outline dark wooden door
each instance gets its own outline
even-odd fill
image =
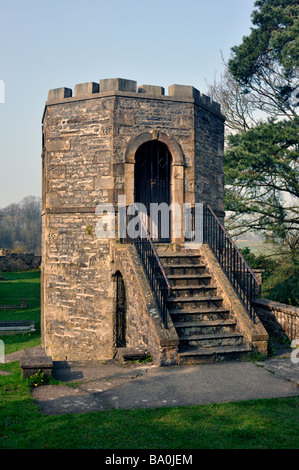
[[[135,166],[135,191],[134,196],[135,202],[144,204],[147,210],[147,227],[154,241],[165,242],[169,242],[171,237],[170,228],[170,211],[167,221],[163,220],[161,212],[158,213],[158,221],[151,220],[150,215],[150,207],[152,203],[160,204],[165,203],[169,206],[171,202],[171,155],[166,145],[157,141],[150,141],[140,146],[136,153]],[[162,233],[162,222],[169,224],[169,234],[165,238],[165,229]]]

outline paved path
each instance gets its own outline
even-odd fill
[[[112,364],[88,366],[72,363],[68,369],[55,369],[55,376],[68,382],[79,382],[76,389],[66,386],[53,386],[39,387],[33,391],[33,396],[42,412],[46,414],[76,413],[114,409],[154,408],[159,407],[193,405],[278,397],[299,396],[299,366],[291,363],[290,359],[283,358],[266,361],[260,364],[254,364],[250,362],[231,362],[218,364],[159,368],[155,366],[128,365],[124,366]]]
[[[121,364],[115,361],[82,363],[76,362],[54,362],[53,375],[58,379],[70,385],[52,385],[33,388],[32,395],[42,413],[53,415],[68,413],[77,413],[115,409],[153,408],[228,402],[256,399],[295,396],[299,396],[299,363],[293,363],[290,358],[290,352],[259,363],[243,362],[232,362],[189,366],[175,366],[159,368],[152,364]],[[15,353],[9,360],[17,360],[18,355]],[[76,388],[68,386],[76,383]]]

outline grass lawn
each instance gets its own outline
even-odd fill
[[[13,449],[180,449],[298,449],[299,421],[298,398],[255,400],[234,403],[138,410],[117,410],[56,416],[45,416],[39,412],[31,397],[29,388],[21,378],[19,362],[9,364],[2,364],[0,369],[12,372],[12,375],[0,377],[0,448]]]
[[[178,449],[178,454],[184,449],[299,449],[299,398],[256,400],[233,403],[166,408],[131,410],[119,410],[55,416],[47,416],[40,413],[31,396],[29,386],[22,380],[19,362],[8,364],[0,364],[0,370],[10,372],[10,375],[0,375],[0,449]],[[15,303],[14,296],[18,290],[18,284],[22,290],[22,296],[28,299],[32,315],[29,319],[35,319],[39,308],[39,277],[30,273],[23,273],[19,277],[15,274],[6,275],[14,285],[11,303]],[[9,338],[15,348],[27,347],[31,340],[24,335],[16,335],[15,337],[2,337],[5,341]],[[6,318],[17,319],[12,312],[0,312]],[[0,295],[9,295],[4,288],[7,279],[1,286]],[[21,315],[25,312],[14,311],[16,315]],[[33,341],[40,341],[37,334]],[[5,353],[10,346],[5,344]],[[6,284],[11,290],[12,284]],[[32,293],[31,302],[29,292]]]
[[[35,346],[40,344],[40,270],[2,273],[5,281],[0,281],[0,305],[19,305],[22,298],[26,298],[28,306],[26,309],[4,310],[0,310],[0,321],[34,320],[35,324],[36,332],[25,334],[20,334],[12,336],[6,336],[0,337],[5,342],[5,352],[6,354],[26,348]]]
[[[236,245],[239,249],[243,249],[247,247],[251,250],[252,253],[258,256],[259,254],[268,255],[273,254],[273,251],[269,245],[264,243],[261,241],[241,240],[235,240]]]

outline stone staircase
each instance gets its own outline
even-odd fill
[[[168,310],[179,338],[179,364],[188,364],[209,363],[227,360],[236,360],[249,353],[251,349],[246,343],[241,333],[237,331],[236,324],[231,311],[224,306],[224,300],[217,288],[200,252],[178,252],[158,250],[159,256],[172,287],[170,296],[168,300]]]

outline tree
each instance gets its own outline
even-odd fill
[[[226,63],[224,61],[225,70],[219,81],[215,79],[213,84],[209,84],[208,89],[208,96],[210,96],[212,100],[220,104],[222,113],[225,115],[225,128],[226,134],[237,131],[237,132],[246,131],[257,124],[258,120],[255,115],[255,97],[250,93],[244,93],[239,83],[232,76],[229,71]]]
[[[265,231],[271,237],[286,242],[293,247],[297,245],[299,223],[298,218],[299,207],[298,174],[298,105],[299,91],[298,87],[299,77],[298,71],[299,61],[299,1],[285,0],[257,0],[252,15],[253,27],[249,36],[245,36],[241,45],[232,48],[232,55],[218,92],[222,100],[223,110],[228,117],[229,127],[234,132],[227,136],[227,149],[225,157],[226,208],[231,213],[227,221],[228,227],[241,233],[248,230]],[[233,99],[229,100],[229,89]]]
[[[270,241],[275,255],[275,266],[271,267],[267,261],[268,277],[263,285],[262,293],[264,297],[298,306],[299,296],[298,284],[299,262],[299,175],[298,171],[299,129],[298,107],[299,97],[299,0],[257,0],[252,15],[252,27],[249,35],[244,37],[241,44],[232,48],[232,55],[228,62],[220,83],[214,83],[209,90],[214,99],[220,102],[227,121],[226,129],[225,176],[226,190],[225,194],[226,226],[232,235],[253,231],[266,235],[266,240]],[[254,260],[264,263],[269,259],[268,255],[262,260]]]
[[[261,293],[263,298],[269,298],[275,301],[295,306],[298,305],[299,299],[299,263],[294,261],[293,257],[285,256],[278,259],[274,259],[264,254],[255,255],[248,247],[241,250],[242,254],[251,267],[254,268],[262,269],[262,280],[263,278]]]
[[[225,152],[226,210],[232,211],[229,220],[231,230],[236,230],[240,232],[251,230],[265,231],[270,236],[283,240],[293,232],[297,232],[299,228],[299,173],[298,148],[299,144],[298,135],[298,120],[288,121],[276,121],[271,119],[244,132],[228,136],[229,149]]]
[[[257,96],[256,106],[261,110],[275,116],[279,115],[291,119],[297,116],[298,98],[299,36],[299,0],[257,0],[254,6],[259,8],[252,12],[252,22],[255,28],[251,28],[250,36],[245,36],[241,45],[232,48],[232,57],[228,63],[229,72],[242,87],[245,93],[252,92]]]
[[[3,248],[33,252],[40,255],[41,249],[41,199],[33,196],[28,196],[22,200],[19,204],[11,204],[0,211],[0,247]]]

